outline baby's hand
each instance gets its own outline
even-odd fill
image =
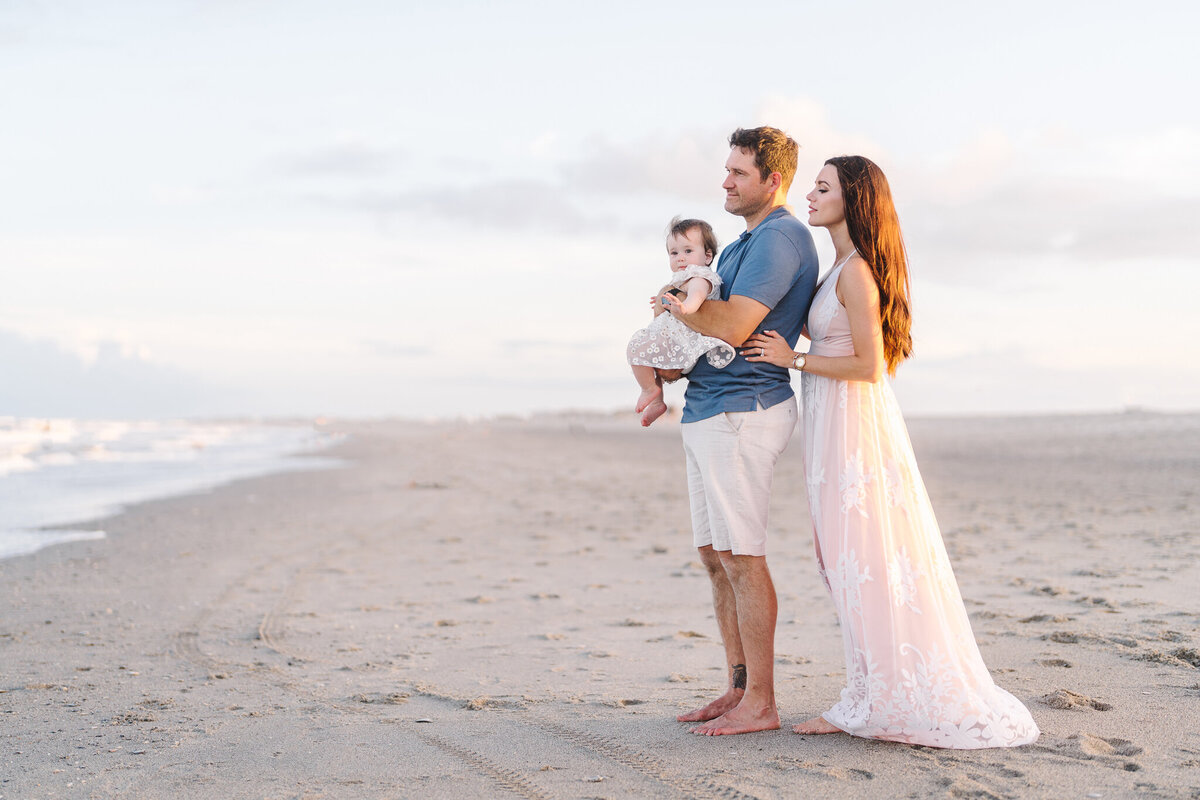
[[[669,294],[665,294],[661,296],[661,302],[663,309],[675,315],[684,315],[688,313],[676,295]]]
[[[695,314],[699,309],[703,302],[696,302],[694,298],[690,296],[682,300],[676,297],[672,297],[672,304],[666,307],[668,311],[678,318],[683,317],[688,317]]]

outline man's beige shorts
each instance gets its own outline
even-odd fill
[[[792,437],[797,421],[796,399],[792,397],[768,408],[749,412],[726,412],[681,426],[686,460],[694,540],[696,547],[711,545],[716,551],[730,551],[736,555],[765,556],[766,536],[771,485],[776,462]]]

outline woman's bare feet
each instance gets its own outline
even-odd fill
[[[815,717],[804,722],[793,726],[793,731],[798,734],[813,735],[818,735],[838,733],[844,732],[821,717]]]

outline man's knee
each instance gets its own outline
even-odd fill
[[[769,577],[765,556],[738,555],[728,551],[720,551],[719,556],[723,571],[735,585],[747,581],[758,581],[763,576]]]
[[[717,551],[710,545],[706,545],[698,548],[698,552],[702,563],[707,571],[710,577],[714,579],[725,577],[725,569],[723,561],[722,554]]]

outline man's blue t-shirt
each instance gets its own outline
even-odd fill
[[[722,280],[721,299],[727,300],[733,295],[750,297],[771,309],[755,331],[775,330],[794,348],[808,315],[819,271],[817,254],[809,230],[783,206],[773,211],[758,225],[727,246],[720,255],[717,271]],[[689,374],[682,423],[694,422],[725,412],[752,411],[759,407],[768,408],[793,396],[788,369],[761,362],[749,362],[739,354],[728,366],[717,370],[701,357]]]

